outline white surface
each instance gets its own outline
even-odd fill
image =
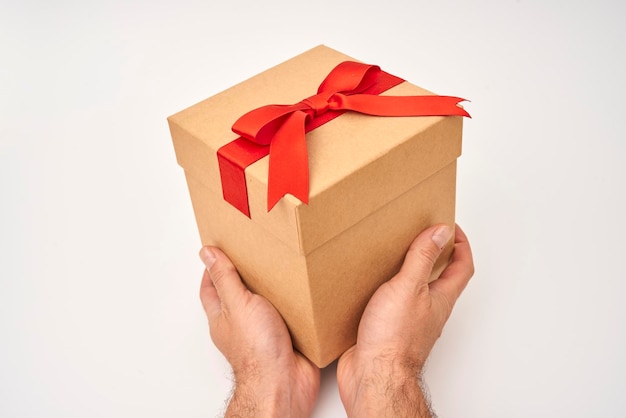
[[[468,1],[464,2],[277,1],[79,2],[40,2],[2,4],[0,33],[0,417],[202,417],[218,415],[230,389],[228,366],[212,345],[197,295],[202,268],[197,255],[199,242],[182,170],[177,166],[165,117],[322,42],[439,93],[466,97],[473,118],[465,123],[464,154],[459,161],[458,221],[467,231],[475,253],[476,275],[459,302],[431,358],[426,375],[434,405],[441,417],[618,417],[626,411],[626,309],[625,224],[626,154],[624,127],[626,8],[623,2]],[[345,417],[336,390],[334,368],[326,369],[315,418]]]

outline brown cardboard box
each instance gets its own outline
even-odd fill
[[[283,316],[291,333],[295,347],[321,368],[328,365],[355,342],[359,319],[372,293],[397,271],[412,239],[425,228],[435,223],[454,225],[456,160],[461,153],[462,117],[377,117],[348,112],[307,134],[310,174],[310,195],[308,206],[288,194],[268,213],[266,203],[268,168],[267,156],[245,170],[251,219],[223,200],[216,151],[238,137],[230,129],[237,118],[252,109],[263,105],[295,103],[314,94],[320,82],[340,62],[354,59],[324,46],[319,46],[168,118],[178,162],[184,168],[202,243],[221,247],[235,264],[248,287],[267,298]],[[419,95],[432,94],[405,81],[383,95]],[[449,258],[453,246],[447,246],[430,280],[438,276]]]

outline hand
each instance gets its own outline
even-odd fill
[[[436,280],[429,284],[428,280],[434,264],[452,233],[447,226],[439,225],[427,229],[414,240],[408,251],[401,269],[392,279],[380,286],[368,303],[360,322],[356,344],[345,352],[339,360],[337,374],[340,396],[349,417],[392,417],[431,417],[431,412],[420,385],[422,368],[432,348],[439,337],[456,301],[474,272],[471,250],[465,235],[457,225],[454,252],[449,265]]]
[[[200,297],[209,322],[211,338],[233,368],[235,380],[235,390],[226,412],[226,416],[257,417],[268,416],[294,417],[309,416],[316,400],[320,383],[320,373],[318,368],[300,354],[294,351],[289,333],[283,319],[270,302],[261,296],[251,293],[242,282],[234,266],[222,251],[214,247],[204,247],[200,252],[200,256],[206,267],[201,286]]]

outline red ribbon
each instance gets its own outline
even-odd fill
[[[250,216],[244,169],[249,165],[269,154],[268,197],[268,211],[288,192],[303,202],[308,203],[309,188],[308,161],[305,133],[333,119],[348,110],[375,116],[471,116],[457,104],[465,99],[447,96],[378,96],[384,91],[404,81],[383,71],[378,66],[346,61],[336,66],[319,86],[317,94],[292,105],[268,105],[252,110],[238,119],[231,129],[241,137],[218,149],[218,158],[224,198],[248,217]]]

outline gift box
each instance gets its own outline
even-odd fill
[[[455,208],[456,159],[461,155],[462,111],[443,116],[376,115],[340,109],[344,96],[333,95],[332,106],[313,104],[313,111],[306,107],[320,98],[320,83],[339,66],[348,71],[337,78],[353,77],[356,60],[326,46],[318,46],[169,117],[168,121],[178,163],[184,171],[202,244],[218,246],[231,258],[248,288],[268,299],[284,318],[296,349],[321,368],[328,365],[355,343],[359,320],[368,301],[375,290],[398,271],[411,241],[425,228],[438,222],[454,226]],[[247,133],[233,132],[233,124],[250,111],[271,104],[298,104],[295,111],[305,109],[303,118],[304,158],[288,155],[279,168],[282,150],[262,137],[258,144],[245,139]],[[431,92],[382,71],[387,79],[378,86],[360,86],[370,96],[391,97],[433,96]],[[294,192],[267,185],[273,169],[276,182],[289,181],[297,177],[305,192]],[[285,121],[293,112],[285,107],[276,107],[279,116],[261,127],[259,135]],[[447,265],[452,249],[452,239],[435,265],[431,280],[435,279]],[[268,207],[268,188],[280,189]],[[375,77],[368,66],[365,77]],[[334,80],[322,84],[334,86]]]

